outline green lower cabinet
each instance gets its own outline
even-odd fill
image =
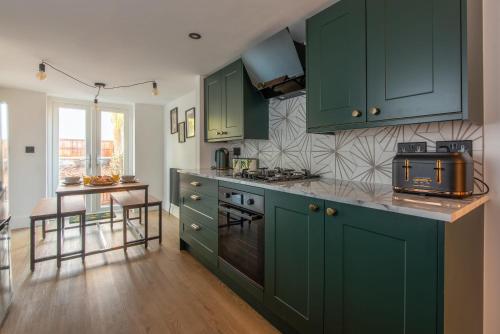
[[[323,284],[324,270],[323,253],[324,249],[323,240],[324,230],[323,201],[305,197],[287,194],[282,192],[266,191],[266,220],[265,285],[264,300],[267,307],[278,316],[300,333],[323,333]]]
[[[337,210],[334,215],[325,215],[325,333],[368,333],[401,334],[436,333],[438,328],[437,322],[438,278],[438,222],[421,218],[337,203],[326,202],[326,212],[331,214],[330,208]]]

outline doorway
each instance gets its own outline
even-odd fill
[[[51,178],[52,194],[62,182],[66,176],[103,175],[110,175],[117,174],[122,175],[132,173],[133,167],[131,160],[131,142],[130,138],[131,118],[131,107],[125,105],[99,104],[96,109],[93,103],[82,101],[61,100],[57,99],[51,102],[52,134],[52,155]],[[109,204],[109,194],[100,194],[102,195],[87,196],[87,206],[91,212],[103,211]]]

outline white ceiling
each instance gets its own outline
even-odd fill
[[[205,75],[236,59],[247,48],[302,18],[312,15],[335,1],[327,0],[103,0],[0,0],[0,85],[23,88],[46,92],[51,95],[89,99],[93,98],[94,90],[80,85],[47,68],[48,80],[39,82],[35,77],[39,61],[43,59],[90,83],[101,81],[109,85],[127,84],[140,81],[158,80],[160,96],[152,97],[150,85],[105,92],[101,96],[102,101],[155,103],[163,104],[192,90],[196,79],[196,75]],[[204,37],[197,42],[186,37],[189,32],[200,32]]]

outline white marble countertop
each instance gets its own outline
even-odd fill
[[[292,181],[273,183],[268,183],[261,181],[252,181],[233,177],[231,171],[219,171],[207,169],[199,170],[180,170],[179,172],[203,177],[285,192],[312,197],[320,199],[398,213],[453,223],[470,212],[484,204],[489,200],[488,196],[474,196],[464,199],[451,199],[447,198],[396,193],[392,189],[391,185],[383,184],[378,184],[322,178],[303,181]]]

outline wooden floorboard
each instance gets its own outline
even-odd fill
[[[29,229],[17,230],[12,233],[13,251],[14,300],[0,333],[4,334],[19,333],[65,333],[239,333],[278,333],[276,329],[192,257],[189,253],[179,251],[178,220],[164,213],[163,245],[159,246],[157,240],[150,242],[150,248],[146,251],[142,245],[129,248],[126,255],[122,250],[87,257],[84,265],[79,259],[64,261],[60,270],[56,270],[56,260],[38,263],[33,274],[29,269]],[[55,253],[55,233],[48,234],[46,240],[42,241],[40,228],[35,239],[40,243],[36,250],[38,257]],[[113,233],[107,224],[102,227],[110,245],[119,244],[122,239],[122,223],[117,223]],[[66,252],[80,248],[78,228],[66,232],[64,247]],[[88,250],[99,247],[99,238],[95,228],[89,228],[86,235]],[[150,235],[157,235],[157,212],[150,212]],[[130,239],[135,237],[129,232]]]

